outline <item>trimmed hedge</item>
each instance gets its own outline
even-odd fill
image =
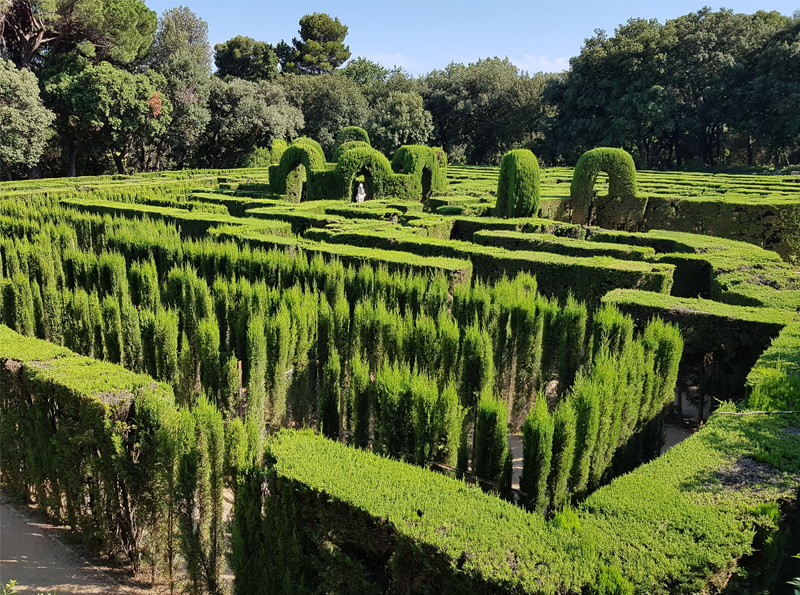
[[[484,230],[476,232],[473,236],[473,241],[480,245],[501,247],[511,250],[525,250],[543,252],[548,252],[570,256],[584,257],[593,256],[605,256],[623,260],[641,261],[646,260],[652,260],[655,256],[655,250],[649,247],[627,246],[611,243],[605,243],[554,236],[550,234],[526,233],[498,230]]]
[[[714,368],[711,390],[733,397],[742,395],[746,375],[761,354],[784,327],[791,323],[796,315],[794,311],[728,305],[708,300],[677,297],[649,292],[617,289],[602,297],[603,304],[614,304],[623,312],[630,314],[640,324],[655,316],[678,325],[685,339],[684,360],[702,362],[708,353]]]
[[[420,182],[422,189],[422,200],[428,200],[433,193],[444,193],[447,189],[447,174],[446,155],[441,148],[432,148],[422,145],[403,145],[394,154],[391,164],[393,171],[400,174],[413,174]]]
[[[421,186],[415,178],[407,175],[403,176],[411,187],[405,186],[397,181],[400,174],[394,174],[387,158],[377,150],[365,147],[350,150],[341,155],[336,167],[336,171],[340,178],[342,184],[338,196],[352,201],[355,196],[357,185],[354,180],[362,171],[366,173],[364,185],[368,200],[390,196],[395,196],[402,199],[418,198],[422,191]]]
[[[337,134],[335,138],[334,151],[335,155],[337,148],[349,142],[362,142],[371,147],[371,143],[367,131],[361,127],[355,126],[349,126],[341,129]],[[333,161],[337,161],[335,157]]]
[[[287,190],[287,180],[292,172],[301,165],[305,168],[306,176],[310,179],[314,171],[326,169],[326,163],[323,151],[315,141],[301,137],[292,142],[282,155],[279,165],[270,168],[270,185],[273,191],[279,194],[285,194]]]
[[[636,200],[636,171],[634,162],[630,154],[622,149],[608,148],[603,147],[590,150],[584,153],[576,164],[570,188],[570,205],[572,209],[572,222],[579,224],[588,224],[595,214],[593,210],[595,206],[593,198],[593,190],[597,176],[601,172],[608,173],[609,187],[608,199],[621,205],[625,201]]]
[[[614,288],[625,287],[669,293],[672,283],[673,265],[616,260],[606,257],[578,258],[538,252],[513,251],[450,240],[440,240],[397,230],[357,230],[337,232],[326,230],[314,230],[313,238],[354,246],[368,246],[420,255],[456,258],[468,258],[473,262],[475,275],[482,280],[498,280],[504,275],[513,276],[519,272],[527,272],[536,275],[541,293],[564,298],[571,292],[578,299],[597,305],[601,296]]]
[[[251,470],[240,478],[234,517],[246,520],[234,528],[233,552],[262,560],[238,569],[235,584],[255,588],[292,576],[292,584],[314,584],[327,591],[339,584],[357,585],[358,592],[416,592],[420,585],[433,585],[440,593],[595,593],[609,572],[632,593],[700,592],[715,581],[726,581],[735,570],[737,560],[759,546],[755,539],[767,520],[752,512],[760,504],[795,496],[791,480],[768,490],[760,489],[759,480],[733,475],[736,463],[754,459],[774,465],[778,472],[795,473],[792,463],[800,453],[800,439],[780,430],[800,422],[800,416],[745,416],[715,415],[704,429],[656,460],[594,492],[577,511],[561,510],[550,523],[478,490],[438,474],[330,441],[306,431],[281,431],[268,442],[266,486],[261,470]],[[735,491],[726,486],[727,477],[743,484]],[[287,547],[293,556],[284,558]]]
[[[765,410],[800,410],[800,323],[794,323],[786,326],[761,355],[749,373],[746,380],[749,395],[746,405],[748,409]]]
[[[358,141],[352,140],[354,141],[348,141],[342,144],[335,147],[332,158],[333,162],[338,162],[342,155],[346,152],[352,149],[359,148],[371,148],[371,146],[368,142]]]
[[[184,235],[199,237],[205,235],[211,227],[223,225],[235,225],[243,227],[251,226],[275,236],[291,236],[291,226],[287,223],[276,221],[260,221],[243,219],[221,214],[184,211],[180,209],[165,207],[153,207],[139,204],[135,205],[96,199],[90,199],[68,198],[61,201],[62,206],[74,208],[87,213],[116,215],[136,219],[142,219],[146,218],[159,219],[167,223],[178,225]]]
[[[538,215],[540,196],[539,166],[537,157],[530,151],[526,149],[518,149],[506,153],[502,159],[498,181],[495,215],[499,217],[529,217]]]

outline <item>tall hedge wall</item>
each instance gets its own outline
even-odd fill
[[[540,199],[540,187],[538,158],[530,151],[523,148],[506,153],[501,161],[497,191],[497,200],[495,208],[495,215],[499,217],[531,217],[537,215]]]
[[[580,224],[588,224],[592,219],[595,203],[593,199],[593,190],[597,176],[601,172],[607,173],[609,180],[608,199],[620,202],[636,198],[636,173],[634,161],[628,152],[620,149],[602,147],[590,150],[583,154],[578,161],[575,168],[570,188],[570,205],[572,209],[572,222]]]

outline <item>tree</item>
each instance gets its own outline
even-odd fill
[[[67,52],[79,46],[98,61],[107,60],[126,63],[144,55],[151,45],[157,24],[156,14],[147,8],[143,0],[5,0],[0,6],[0,25],[1,45],[7,46],[16,64],[22,68],[30,69],[33,62],[42,52],[53,53]]]
[[[254,82],[265,80],[272,80],[278,77],[278,58],[272,45],[265,42],[257,41],[249,37],[239,35],[229,40],[214,46],[214,61],[217,68],[217,75],[222,78],[232,76]]]
[[[209,108],[212,117],[202,137],[197,156],[201,163],[211,167],[229,167],[240,166],[257,146],[267,146],[275,138],[286,139],[294,137],[303,125],[303,116],[299,110],[289,104],[284,88],[268,82],[257,84],[240,79],[225,81],[213,76],[210,86]]]
[[[172,120],[156,151],[154,167],[158,169],[165,165],[162,161],[164,154],[169,157],[168,165],[174,165],[180,168],[192,157],[199,138],[210,120],[208,107],[211,48],[208,39],[208,24],[185,6],[167,10],[162,14],[150,56],[150,67],[164,77],[166,94],[173,107]],[[144,163],[144,168],[148,170],[150,164]]]
[[[378,101],[367,124],[367,128],[374,147],[388,155],[392,154],[399,146],[407,144],[426,144],[433,131],[433,125],[431,113],[424,109],[422,97],[418,93],[412,92],[390,92],[388,96]]]
[[[311,77],[295,75],[282,76],[278,81],[285,91],[287,100],[298,109],[302,111],[304,122],[301,130],[303,134],[317,140],[328,155],[333,149],[336,134],[343,128],[349,126],[364,126],[369,115],[367,102],[356,83],[346,77],[327,75]]]
[[[452,63],[442,71],[433,71],[421,80],[425,108],[431,112],[438,142],[443,145],[452,160],[466,159],[470,163],[497,163],[507,151],[522,146],[538,137],[545,109],[541,98],[547,75],[527,76],[507,59],[491,58],[467,65]]]
[[[331,73],[349,59],[350,55],[349,47],[343,43],[349,29],[340,22],[338,18],[332,18],[326,13],[315,13],[310,15],[306,15],[300,19],[300,39],[293,38],[291,46],[283,41],[277,46],[282,72],[315,75]]]
[[[44,107],[40,97],[37,79],[30,71],[17,70],[9,60],[0,59],[0,173],[10,180],[14,169],[34,167],[38,162],[52,133],[51,125],[55,117],[53,113]]]
[[[125,157],[141,140],[155,138],[164,134],[171,120],[171,103],[159,90],[165,87],[165,79],[156,73],[132,74],[104,62],[97,66],[88,65],[84,62],[75,65],[74,71],[61,72],[44,83],[45,93],[57,114],[57,123],[63,141],[69,153],[69,171],[71,176],[76,175],[76,155],[81,148],[87,148],[99,152],[110,152],[119,173],[125,173]]]

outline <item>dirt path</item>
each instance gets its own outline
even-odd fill
[[[13,506],[6,501],[4,495],[0,492],[0,583],[4,585],[13,579],[17,581],[16,588],[20,595],[35,595],[39,593],[56,593],[60,595],[87,595],[115,593],[140,595],[151,591],[121,584],[107,572],[90,562],[57,536],[68,530],[44,522],[26,509]]]

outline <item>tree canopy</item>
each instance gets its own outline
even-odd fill
[[[315,75],[331,73],[348,60],[351,54],[348,46],[343,43],[348,31],[348,27],[340,22],[338,18],[333,18],[324,13],[315,13],[310,15],[306,15],[300,19],[300,39],[293,38],[291,45],[283,41],[277,46],[282,72]]]
[[[217,75],[221,77],[231,76],[255,82],[263,80],[274,80],[278,75],[278,58],[272,45],[265,42],[257,41],[249,37],[239,35],[223,43],[215,45],[214,61],[217,68]]]

